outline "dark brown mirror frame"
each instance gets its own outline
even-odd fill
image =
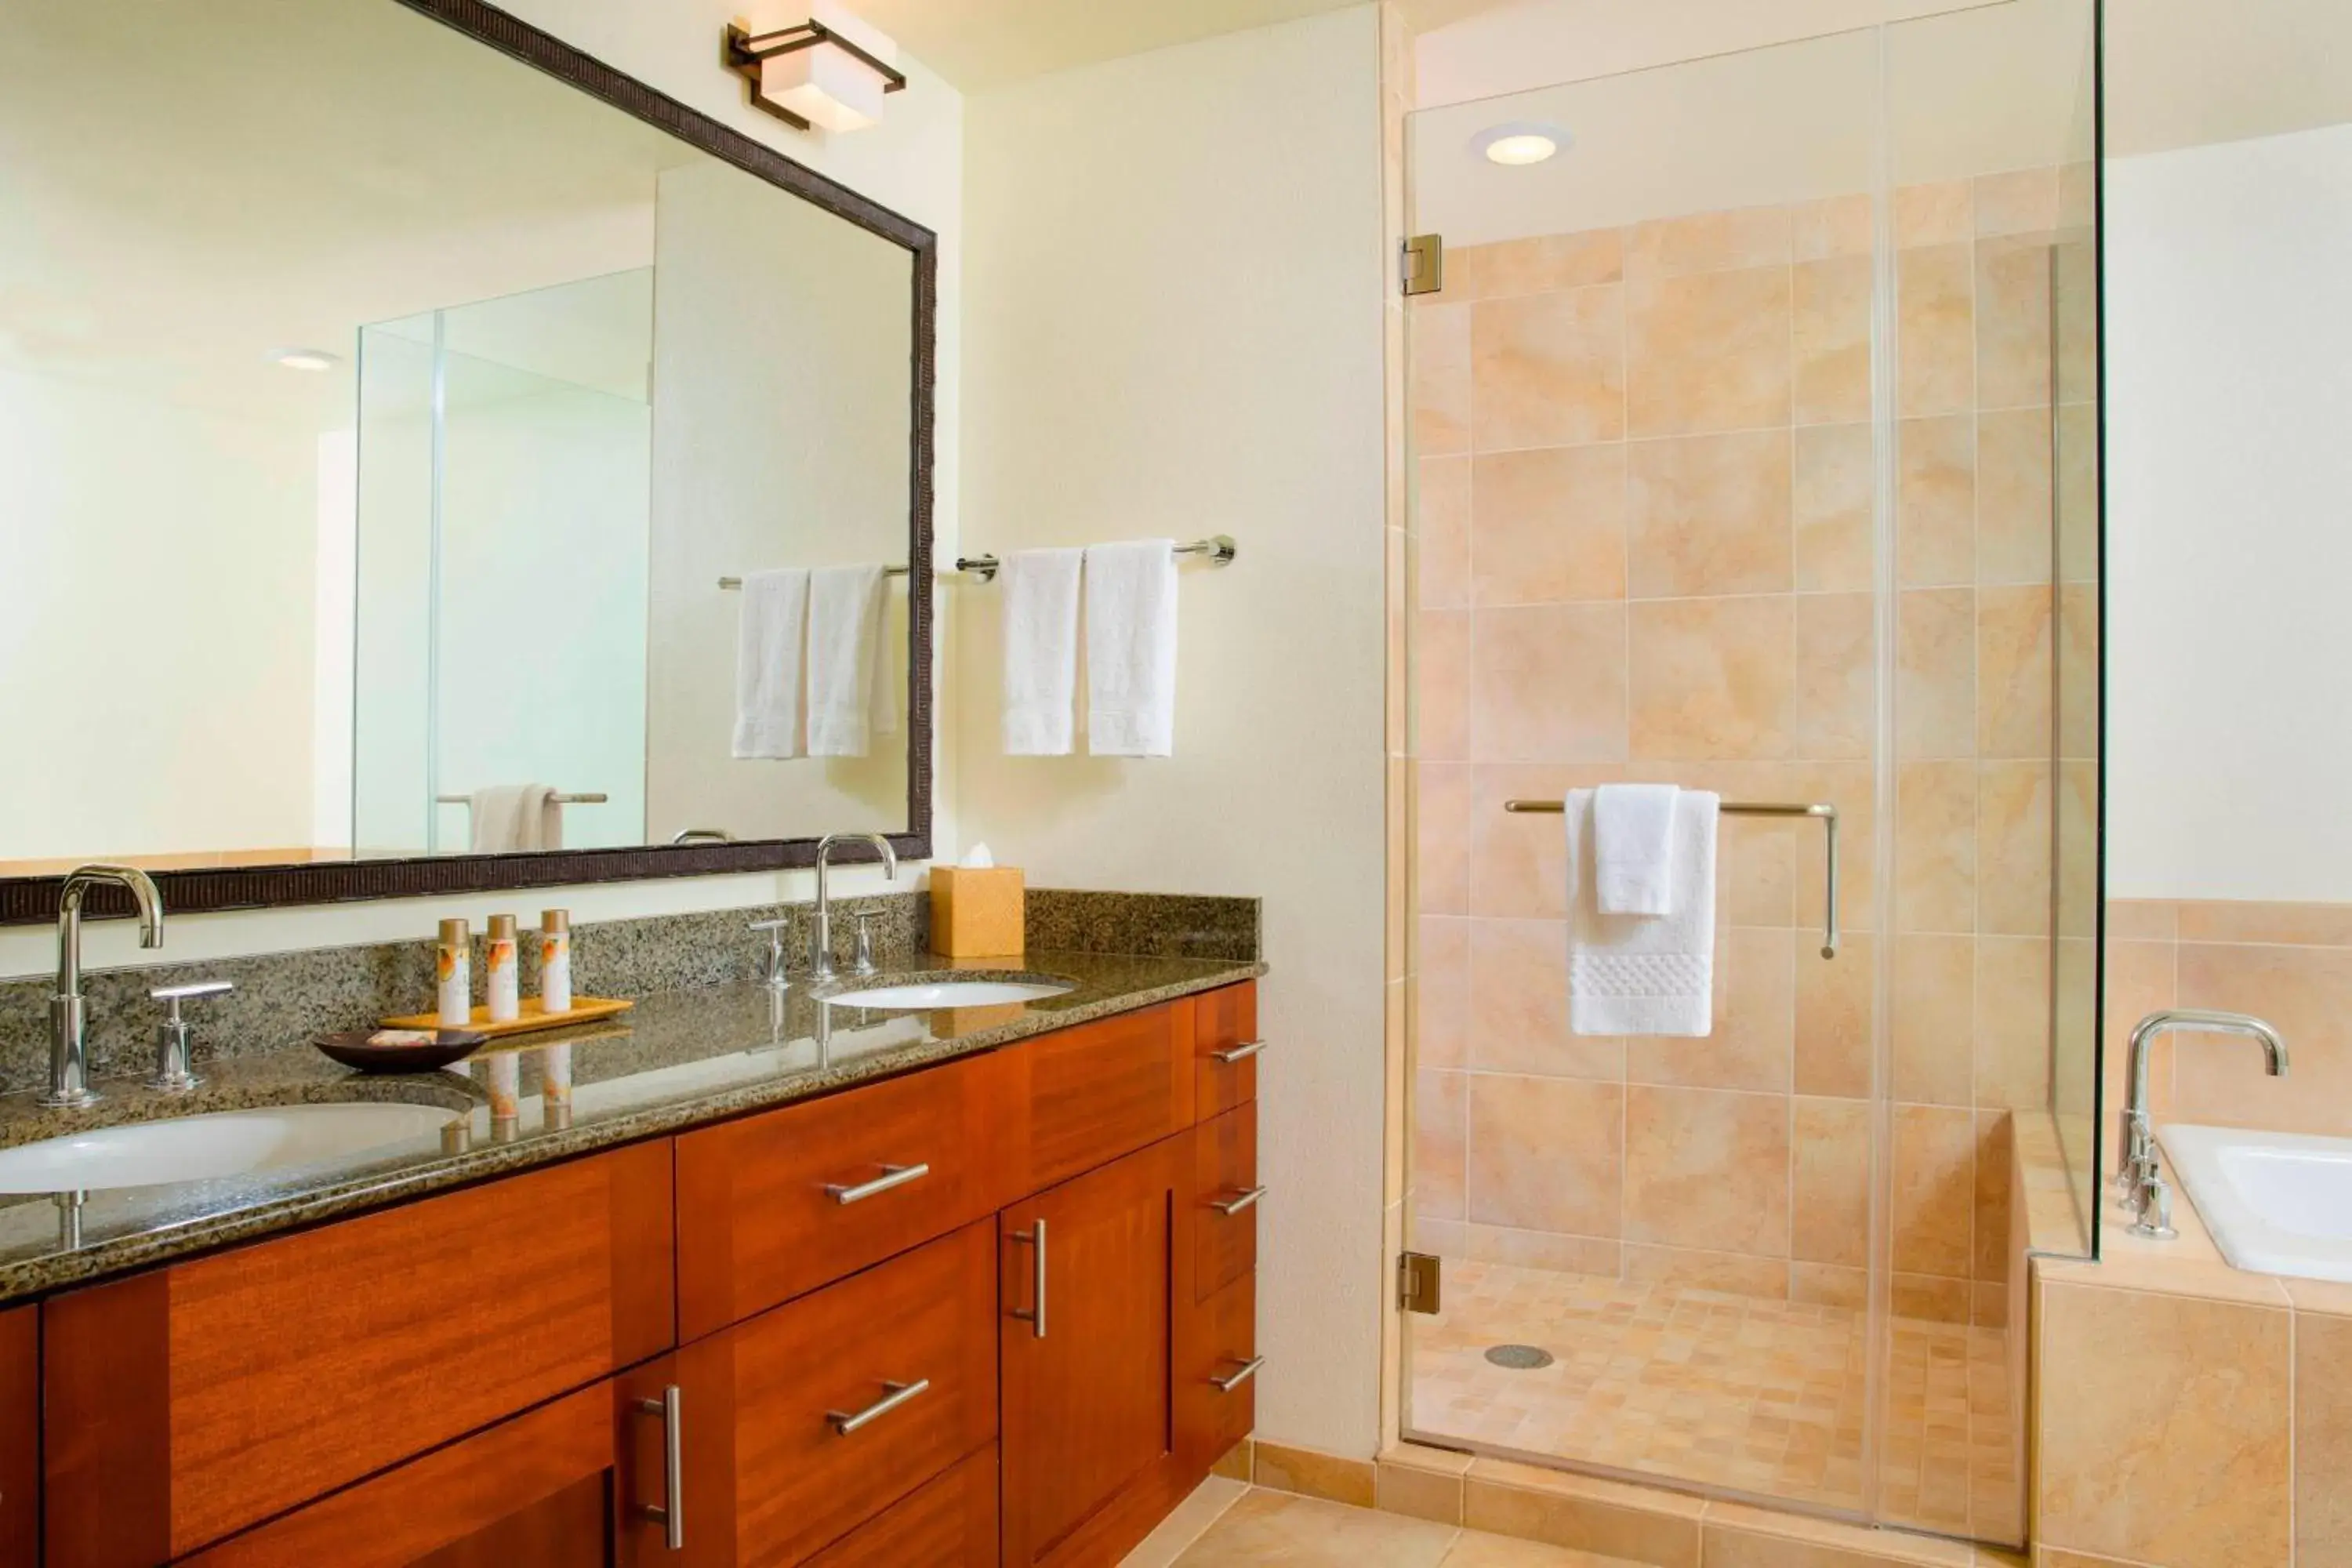
[[[937,237],[933,232],[480,0],[391,0],[517,59],[908,250],[913,258],[912,385],[908,830],[886,836],[902,859],[929,859],[932,813],[933,504]],[[615,881],[743,873],[812,866],[819,840],[809,837],[737,843],[703,843],[499,855],[439,856],[153,873],[168,910],[175,913],[323,904]],[[0,879],[0,926],[56,919],[62,877]],[[92,915],[128,915],[132,906],[121,889],[106,885],[90,890],[86,907]],[[878,858],[869,847],[852,846],[845,861]]]

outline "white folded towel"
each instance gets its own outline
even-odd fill
[[[1598,787],[1593,802],[1594,880],[1597,907],[1603,913],[1660,916],[1672,913],[1675,832],[1678,787],[1671,784],[1612,784]]]
[[[1086,552],[1074,548],[1015,551],[1005,555],[998,575],[1003,595],[1003,745],[1007,756],[1067,755],[1074,750],[1081,572]]]
[[[884,569],[879,563],[816,569],[809,574],[807,637],[808,658],[807,752],[813,756],[865,756],[871,747],[877,656],[884,620]]]
[[[1715,918],[1715,873],[1719,797],[1709,792],[1680,791],[1675,815],[1673,913],[1662,917],[1603,913],[1596,902],[1593,791],[1571,791],[1565,810],[1569,906],[1570,1026],[1577,1035],[1706,1037],[1711,1032]]]
[[[1089,751],[1096,755],[1160,757],[1171,755],[1177,663],[1178,580],[1172,541],[1160,539],[1090,547],[1087,552],[1085,581]]]
[[[737,759],[790,759],[803,755],[803,726],[810,572],[800,567],[751,573],[742,582],[737,673],[737,711],[731,753]]]
[[[534,784],[492,786],[474,791],[469,797],[469,847],[473,853],[502,853],[562,848],[562,806],[552,798],[556,792],[551,785]]]

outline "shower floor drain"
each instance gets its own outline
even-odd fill
[[[1484,1356],[1491,1363],[1512,1370],[1534,1370],[1552,1364],[1555,1358],[1549,1352],[1538,1347],[1521,1344],[1504,1344],[1488,1348]]]

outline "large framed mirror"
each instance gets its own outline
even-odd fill
[[[929,231],[475,0],[220,0],[133,4],[11,7],[0,25],[0,922],[51,918],[61,872],[85,860],[125,861],[157,873],[173,909],[202,910],[808,865],[824,833],[885,832],[902,856],[928,857],[931,793],[931,466],[936,241]]]

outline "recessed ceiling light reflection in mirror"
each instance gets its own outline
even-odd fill
[[[1490,163],[1511,167],[1528,166],[1546,162],[1573,144],[1573,138],[1563,127],[1539,122],[1509,122],[1487,128],[1473,139],[1473,149]]]

